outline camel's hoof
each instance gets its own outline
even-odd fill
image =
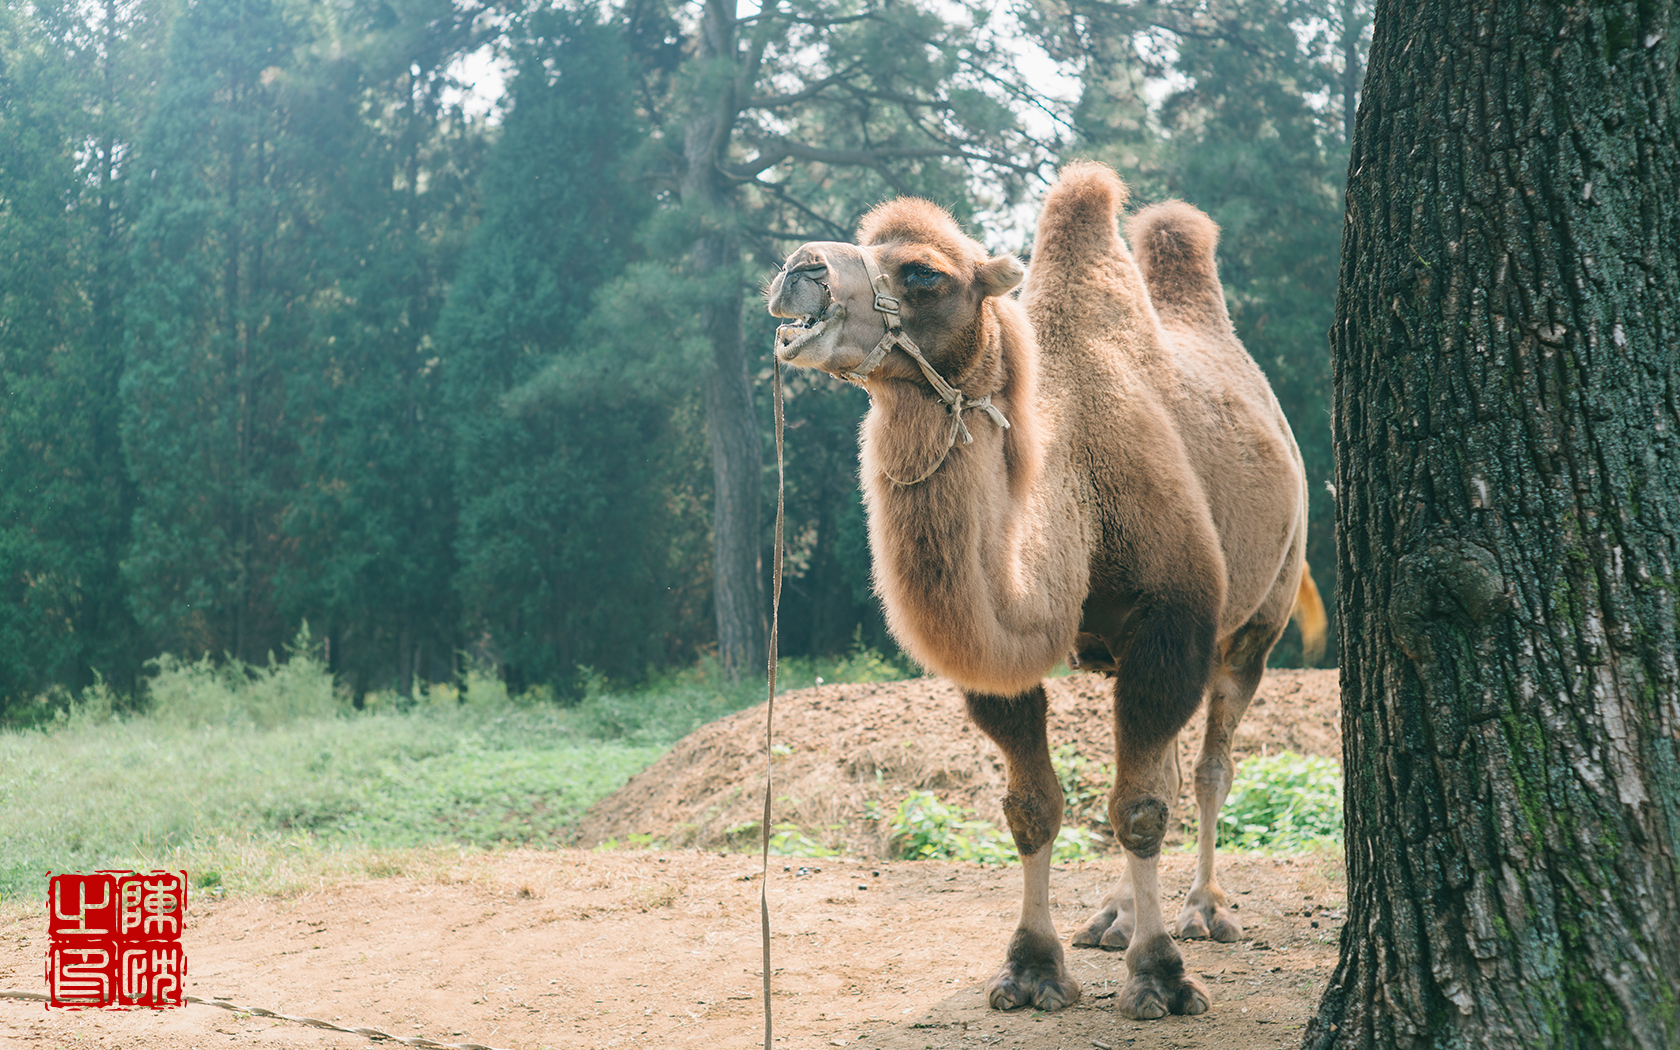
[[[1211,1002],[1208,991],[1201,981],[1185,972],[1182,958],[1169,936],[1161,934],[1148,943],[1136,946],[1128,953],[1127,962],[1132,975],[1116,997],[1118,1011],[1132,1020],[1153,1020],[1169,1014],[1195,1015],[1207,1012]]]
[[[1129,915],[1118,914],[1114,911],[1106,909],[1096,914],[1073,938],[1072,943],[1075,947],[1091,947],[1117,951],[1126,949],[1129,943],[1132,921]]]
[[[1007,964],[987,985],[988,1000],[992,1009],[1011,1010],[1026,1007],[1054,1011],[1077,1002],[1081,994],[1081,988],[1077,980],[1063,969],[1055,971],[1036,971],[1018,972]]]
[[[1182,940],[1207,939],[1228,943],[1240,939],[1243,931],[1241,924],[1227,905],[1223,893],[1194,894],[1188,899],[1175,924],[1175,935]]]
[[[993,1009],[1010,1010],[1028,1007],[1051,1011],[1070,1005],[1079,999],[1082,989],[1064,965],[1060,944],[1053,938],[1046,939],[1023,930],[1017,930],[1002,968],[987,984],[988,1001]]]

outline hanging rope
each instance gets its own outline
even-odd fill
[[[761,929],[764,1011],[764,1050],[773,1050],[773,1029],[772,1025],[770,927],[767,893],[769,874],[768,854],[771,834],[771,787],[774,702],[777,682],[779,610],[782,585],[785,471],[784,464],[784,411],[780,361],[776,360],[773,365],[774,424],[778,485],[774,538],[772,611],[768,641],[768,698],[766,708],[765,749],[766,764],[763,809],[761,821]]]

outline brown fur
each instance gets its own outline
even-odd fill
[[[1138,213],[1127,224],[1127,236],[1136,254],[1137,263],[1163,322],[1209,331],[1230,331],[1231,325],[1214,264],[1219,229],[1201,211],[1181,201],[1169,200],[1152,206]]]
[[[1071,1001],[1076,994],[1042,903],[1049,862],[1038,853],[1059,824],[1059,796],[1043,733],[1042,675],[1069,655],[1115,673],[1116,776],[1109,814],[1151,900],[1138,902],[1137,948],[1127,957],[1137,986],[1120,999],[1133,1017],[1205,1010],[1206,990],[1186,975],[1160,917],[1153,862],[1178,785],[1173,739],[1206,695],[1218,708],[1220,733],[1211,728],[1197,769],[1198,803],[1209,828],[1229,787],[1230,739],[1302,589],[1305,493],[1299,454],[1264,377],[1233,335],[1212,258],[1218,232],[1206,215],[1178,201],[1145,209],[1131,224],[1139,255],[1135,262],[1114,220],[1127,195],[1118,178],[1101,164],[1066,167],[1043,207],[1031,270],[1018,301],[1005,296],[1019,270],[1009,258],[991,259],[942,209],[922,200],[899,200],[873,210],[860,227],[860,247],[818,243],[797,249],[769,289],[772,313],[815,318],[828,288],[846,310],[831,326],[789,326],[777,344],[784,359],[841,373],[856,366],[883,331],[860,259],[867,254],[903,301],[903,326],[938,370],[970,398],[988,394],[1012,424],[1002,431],[977,410],[965,415],[974,442],[945,450],[951,417],[907,354],[894,351],[866,382],[873,404],[861,430],[861,466],[877,585],[894,635],[919,662],[963,687],[976,723],[999,743],[1011,767],[1006,815],[1028,865],[1028,902],[1006,963],[991,987],[994,1005]],[[1221,936],[1235,927],[1212,875],[1211,839],[1180,933]],[[1116,896],[1075,943],[1125,944],[1132,904]]]

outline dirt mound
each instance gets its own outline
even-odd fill
[[[925,789],[1002,827],[1003,761],[995,747],[966,718],[960,693],[947,681],[924,678],[890,683],[828,685],[783,694],[776,702],[773,824],[793,826],[828,849],[861,858],[888,855],[886,820],[909,791]],[[580,824],[579,844],[646,842],[672,847],[740,848],[756,840],[761,815],[765,708],[762,704],[699,729],[619,791],[592,807]],[[1238,732],[1234,749],[1238,757],[1286,750],[1340,759],[1339,681],[1335,670],[1270,670]],[[1078,778],[1072,818],[1100,833],[1112,748],[1109,680],[1099,675],[1079,674],[1048,680],[1051,747]],[[1203,729],[1200,713],[1179,739],[1186,790],[1177,813],[1190,814],[1189,777]]]

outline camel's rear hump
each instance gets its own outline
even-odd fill
[[[1144,208],[1127,222],[1127,237],[1157,312],[1164,323],[1177,325],[1212,334],[1227,335],[1232,331],[1214,258],[1219,234],[1217,225],[1202,211],[1183,201],[1170,200]]]

